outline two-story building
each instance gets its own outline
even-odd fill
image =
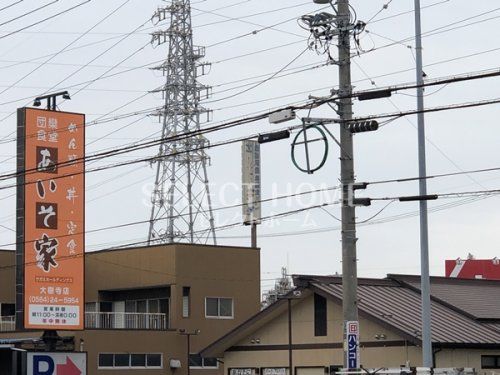
[[[201,358],[197,353],[215,339],[243,322],[260,310],[260,249],[252,248],[173,244],[169,245],[101,251],[87,254],[85,260],[85,330],[77,332],[58,332],[65,339],[58,342],[58,347],[88,352],[88,375],[117,374],[179,374],[187,374],[189,340],[189,360],[191,373],[215,374],[222,370],[216,358]],[[43,332],[15,332],[15,259],[14,252],[0,250],[0,345],[0,363],[6,363],[11,348],[44,350],[39,340]],[[10,375],[11,371],[4,368],[5,373]]]

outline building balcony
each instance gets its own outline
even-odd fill
[[[168,323],[167,314],[161,313],[137,313],[115,312],[85,312],[85,329],[104,329],[147,330],[168,330]]]
[[[15,331],[15,316],[1,316],[0,319],[0,332],[4,332]]]
[[[93,329],[112,330],[116,329],[131,330],[166,330],[169,328],[167,314],[157,313],[133,313],[111,312],[85,312],[85,329]],[[5,316],[0,318],[0,332],[11,332],[15,331],[15,316]]]

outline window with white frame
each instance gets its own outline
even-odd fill
[[[189,357],[189,366],[190,368],[199,369],[214,369],[218,368],[218,362],[216,358],[206,358],[202,357],[198,354],[190,354]]]
[[[210,297],[206,297],[205,304],[205,317],[209,318],[230,319],[234,317],[234,306],[233,299],[231,298]]]
[[[163,356],[159,353],[134,353],[130,354],[124,353],[100,353],[98,357],[98,368],[101,369],[163,369]]]

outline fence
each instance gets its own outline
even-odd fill
[[[15,316],[4,316],[0,317],[0,332],[4,332],[15,331]]]
[[[114,312],[85,312],[85,328],[96,329],[132,329],[155,330],[164,330],[168,329],[168,322],[166,314],[158,313],[136,313]]]

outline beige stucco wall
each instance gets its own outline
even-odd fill
[[[440,352],[436,354],[436,360],[437,364],[441,367],[456,367],[455,363],[459,363],[465,367],[472,367],[477,369],[479,375],[496,374],[500,374],[500,369],[494,370],[481,370],[481,355],[500,355],[500,350],[493,351],[491,350],[452,349],[448,349]]]
[[[329,300],[327,302],[327,336],[319,337],[314,337],[314,296],[311,294],[303,299],[293,304],[292,311],[292,343],[297,344],[320,343],[341,343],[343,335],[342,331],[343,327],[342,309],[341,305]],[[256,338],[260,339],[260,345],[267,345],[288,344],[288,317],[285,312],[273,320],[267,325],[256,331],[250,336],[242,340],[235,345],[240,346],[250,345],[251,340]],[[397,340],[402,340],[400,336],[369,320],[360,317],[361,334],[360,341],[374,341],[375,334],[386,334],[386,341]]]

